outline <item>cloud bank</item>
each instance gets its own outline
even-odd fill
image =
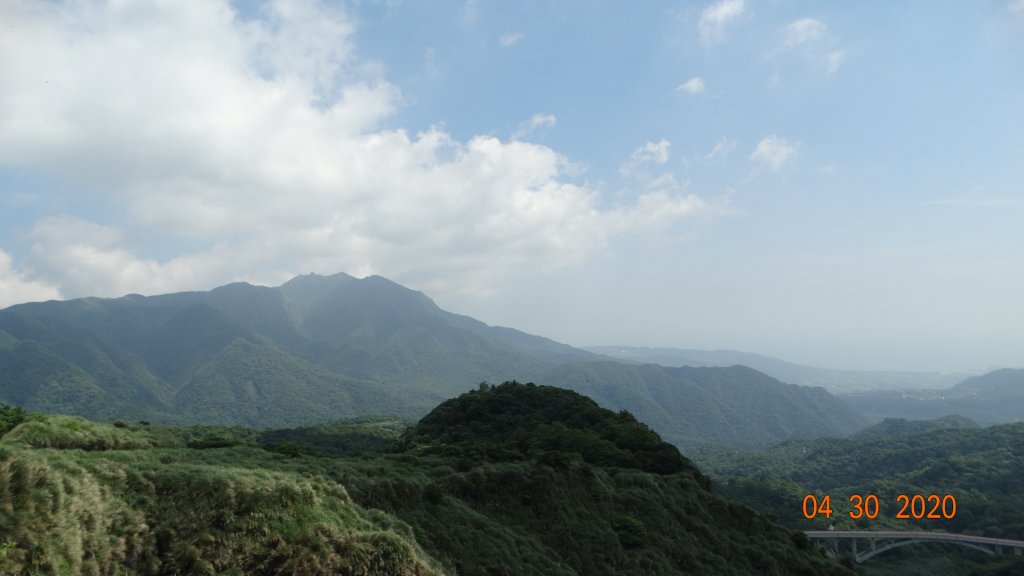
[[[305,271],[379,273],[431,290],[485,295],[518,273],[571,267],[605,250],[617,235],[646,232],[650,225],[672,226],[704,205],[698,197],[680,190],[643,190],[628,204],[602,203],[600,191],[576,180],[566,158],[547,146],[483,135],[457,142],[439,126],[416,134],[386,126],[404,100],[401,91],[386,79],[381,66],[358,56],[355,25],[344,11],[313,2],[280,0],[263,5],[258,19],[242,19],[226,1],[203,0],[154,3],[33,2],[16,0],[0,4],[0,21],[13,23],[0,40],[0,170],[26,170],[72,184],[62,206],[95,206],[96,210],[57,212],[28,225],[30,265],[19,273],[0,251],[0,304],[55,296],[112,295],[205,288],[236,279],[272,284]],[[535,115],[522,129],[554,125],[554,115]],[[656,163],[662,153],[657,144],[649,153]]]
[[[58,299],[62,296],[56,288],[43,282],[28,280],[14,269],[10,256],[0,249],[0,309],[14,304],[31,300],[43,300]]]

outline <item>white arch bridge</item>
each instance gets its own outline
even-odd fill
[[[925,531],[805,531],[806,535],[813,540],[826,544],[835,554],[841,554],[840,541],[849,541],[853,560],[860,563],[889,550],[902,546],[922,542],[938,542],[955,544],[979,550],[993,555],[1011,552],[1016,555],[1021,555],[1024,548],[1024,541]],[[867,541],[868,548],[858,552],[858,541]]]

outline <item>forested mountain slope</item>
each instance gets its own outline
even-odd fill
[[[707,450],[695,457],[713,478],[719,491],[758,510],[774,514],[791,528],[823,530],[831,526],[838,530],[908,530],[941,531],[1022,540],[1024,534],[1024,423],[980,428],[959,416],[930,421],[888,420],[845,439],[790,440],[761,453]],[[1023,562],[1001,565],[990,556],[957,546],[920,544],[882,555],[860,567],[864,575],[959,576],[990,574],[1022,574]],[[802,504],[807,494],[831,497],[832,518],[805,519]],[[880,505],[877,518],[850,518],[852,494],[876,496]],[[925,508],[903,510],[908,518],[897,518],[906,503],[899,500],[901,493],[911,499],[918,494]],[[928,498],[934,494],[948,507],[935,518],[926,518],[933,504]]]
[[[842,402],[823,389],[785,384],[752,369],[741,366],[726,368],[668,368],[652,364],[630,365],[613,362],[593,362],[560,366],[546,373],[540,381],[565,387],[604,401],[609,405],[629,410],[677,445],[692,447],[712,442],[747,448],[762,448],[793,436],[843,436],[864,426],[864,420]]]
[[[786,385],[752,370],[740,368],[673,369],[615,364],[606,358],[509,328],[495,327],[441,309],[424,295],[377,276],[359,279],[339,274],[300,276],[275,288],[236,283],[205,292],[188,292],[149,297],[131,295],[114,299],[89,298],[18,305],[0,311],[0,400],[36,410],[107,420],[118,418],[168,423],[213,423],[279,427],[311,423],[344,416],[379,415],[417,419],[439,402],[485,381],[532,380],[584,391],[605,407],[634,411],[672,441],[681,444],[717,443],[738,446],[764,446],[793,435],[837,435],[858,427],[858,418],[822,390]]]
[[[762,510],[769,509],[795,526],[812,524],[801,516],[800,499],[809,491],[829,492],[840,511],[829,521],[840,528],[878,529],[882,527],[905,529],[910,527],[1024,540],[1024,427],[1024,423],[999,425],[986,428],[966,427],[963,421],[946,419],[939,423],[887,422],[881,425],[884,431],[874,432],[870,430],[846,439],[788,441],[762,453],[703,455],[698,459],[713,476],[728,480],[732,488],[728,493]],[[901,494],[953,494],[957,501],[957,512],[952,519],[895,519],[898,510],[896,495]],[[885,508],[879,519],[854,521],[847,516],[847,495],[876,493]],[[781,507],[765,506],[766,501],[786,493],[786,498],[776,498]],[[819,518],[814,525],[825,526],[829,522]]]
[[[510,376],[529,378],[564,361],[596,358],[591,354],[507,328],[499,328],[441,310],[425,296],[376,276],[360,280],[340,273],[334,276],[301,276],[275,288],[236,283],[205,292],[189,292],[150,297],[132,295],[115,299],[90,298],[19,305],[0,311],[0,400],[39,410],[63,412],[99,418],[118,417],[236,423],[279,426],[321,420],[334,415],[378,413],[418,416],[438,401],[483,380],[498,381]]]

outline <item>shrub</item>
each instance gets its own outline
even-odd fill
[[[642,545],[647,537],[647,529],[644,523],[635,517],[628,516],[621,519],[615,526],[615,531],[619,539],[621,545],[625,548],[636,548]]]
[[[432,483],[426,486],[423,490],[423,498],[429,505],[437,505],[442,502],[444,494],[442,490],[436,484]]]
[[[29,415],[25,410],[19,407],[0,404],[0,436],[2,436],[19,424],[25,421]]]

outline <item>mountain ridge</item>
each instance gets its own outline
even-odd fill
[[[949,388],[972,374],[955,372],[888,371],[834,369],[799,364],[760,354],[728,349],[705,350],[676,348],[625,346],[586,346],[581,349],[623,360],[654,363],[668,367],[690,366],[699,367],[727,367],[735,365],[748,366],[786,383],[823,387],[833,393],[841,394],[859,391],[913,388]]]
[[[928,389],[864,392],[842,397],[846,402],[871,418],[931,419],[953,414],[962,416],[986,425],[1024,421],[1024,369],[1005,368],[968,378],[948,389]]]
[[[599,398],[614,399],[617,405],[635,414],[677,445],[691,447],[703,445],[710,429],[719,442],[740,448],[763,448],[792,436],[844,436],[863,427],[867,422],[823,388],[811,388],[784,383],[746,366],[720,367],[665,367],[655,364],[633,365],[605,361],[560,366],[547,373],[541,380]]]
[[[274,288],[237,282],[205,291],[113,298],[88,298],[17,305],[0,311],[0,363],[8,377],[0,373],[0,399],[43,412],[59,412],[110,420],[115,418],[171,423],[211,423],[285,427],[369,414],[416,419],[439,402],[463,392],[481,382],[534,381],[590,393],[605,407],[634,411],[675,442],[763,445],[794,433],[836,435],[856,427],[855,418],[840,401],[809,388],[790,387],[752,370],[712,369],[669,376],[660,370],[608,364],[612,359],[508,327],[498,327],[440,309],[428,296],[376,275],[359,279],[343,273],[329,276],[303,275]],[[793,427],[782,421],[786,411],[802,415]],[[730,399],[720,396],[725,389],[748,392]],[[760,405],[742,403],[743,396],[762,398]],[[822,418],[808,417],[817,410]]]

